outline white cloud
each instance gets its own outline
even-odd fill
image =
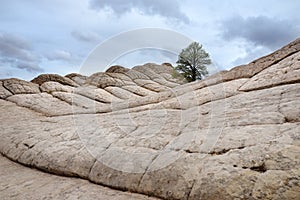
[[[80,41],[92,43],[96,43],[100,42],[101,39],[100,35],[94,32],[90,31],[81,31],[75,30],[77,31],[72,31],[71,34],[73,37]]]
[[[71,53],[63,50],[56,50],[52,52],[45,55],[47,59],[51,61],[55,60],[59,60],[68,61],[70,60],[72,56]]]

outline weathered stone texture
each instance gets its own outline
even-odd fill
[[[75,85],[53,80],[37,84],[15,79],[1,80],[0,89],[0,113],[1,127],[0,152],[11,160],[49,172],[61,175],[74,176],[117,189],[135,192],[167,199],[231,199],[291,199],[298,200],[300,196],[300,66],[299,58],[300,39],[273,53],[243,66],[216,74],[204,80],[186,84],[172,76],[173,68],[169,65],[148,64],[135,67],[130,70],[115,65],[106,72],[96,73],[89,77],[82,77],[77,74],[69,75],[67,80],[74,80]],[[76,180],[85,191],[91,191],[91,195],[96,194],[93,186],[88,186],[86,182]],[[14,189],[9,185],[3,194],[7,195]],[[69,180],[59,180],[68,187]],[[66,195],[57,189],[55,195]],[[71,195],[81,195],[82,193],[75,191]]]

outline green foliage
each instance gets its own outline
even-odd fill
[[[181,53],[179,54],[177,63],[178,65],[175,69],[186,78],[188,82],[194,81],[198,79],[202,79],[204,75],[205,76],[209,74],[208,73],[206,66],[207,65],[211,64],[211,59],[210,61],[209,54],[201,47],[203,46],[196,42],[192,42],[187,48],[183,49]]]
[[[187,83],[188,82],[186,78],[174,68],[173,69],[172,74],[171,74],[173,78],[180,80],[182,83]]]

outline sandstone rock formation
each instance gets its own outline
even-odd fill
[[[57,74],[44,74],[40,75],[32,80],[31,82],[35,83],[40,85],[46,82],[52,81],[60,83],[64,85],[76,86],[77,84],[71,80],[67,77],[63,77]]]
[[[142,66],[137,66],[129,70],[116,65],[106,72],[100,72],[87,77],[76,74],[67,75],[67,79],[76,83],[72,84],[50,78],[34,83],[13,79],[1,80],[0,91],[1,130],[0,151],[4,156],[16,162],[55,174],[77,177],[116,189],[129,191],[167,199],[294,199],[300,199],[300,38],[290,44],[271,54],[245,65],[237,67],[229,71],[222,71],[204,80],[185,84],[180,80],[172,76],[173,70],[170,65],[147,64]]]
[[[108,199],[129,200],[154,200],[156,199],[137,194],[112,190],[108,188],[89,183],[88,181],[75,178],[69,178],[47,174],[42,172],[19,165],[0,155],[0,169],[1,167],[0,175],[1,179],[0,183],[1,199],[39,199],[62,199],[66,200],[83,199],[104,200]]]

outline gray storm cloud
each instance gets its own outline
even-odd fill
[[[109,8],[113,10],[115,14],[120,16],[121,15],[125,13],[127,13],[133,10],[134,9],[136,9],[144,14],[149,15],[155,15],[155,14],[159,15],[163,17],[175,19],[185,23],[189,23],[189,18],[180,10],[180,6],[177,0],[172,0],[130,0],[126,1],[122,0],[90,0],[90,8],[95,9],[100,9]]]
[[[2,66],[13,67],[20,69],[23,69],[29,72],[41,72],[44,70],[38,66],[38,56],[35,55],[32,51],[31,45],[30,44],[27,40],[21,37],[6,33],[0,33],[0,63]]]
[[[222,23],[223,31],[222,35],[224,39],[230,40],[238,38],[243,38],[250,42],[254,43],[256,45],[261,45],[267,47],[272,50],[278,48],[287,43],[293,40],[298,37],[300,32],[300,28],[297,24],[297,21],[285,20],[275,19],[264,16],[251,17],[247,18],[242,18],[241,16],[237,16],[227,20]]]
[[[10,34],[4,33],[0,33],[0,55],[6,57],[18,59],[26,61],[33,61],[35,60],[35,56],[30,52],[31,49],[29,43],[24,39],[20,37],[15,36]]]
[[[24,69],[29,72],[42,72],[44,71],[39,65],[35,63],[25,62],[20,62],[15,66],[20,69]]]

